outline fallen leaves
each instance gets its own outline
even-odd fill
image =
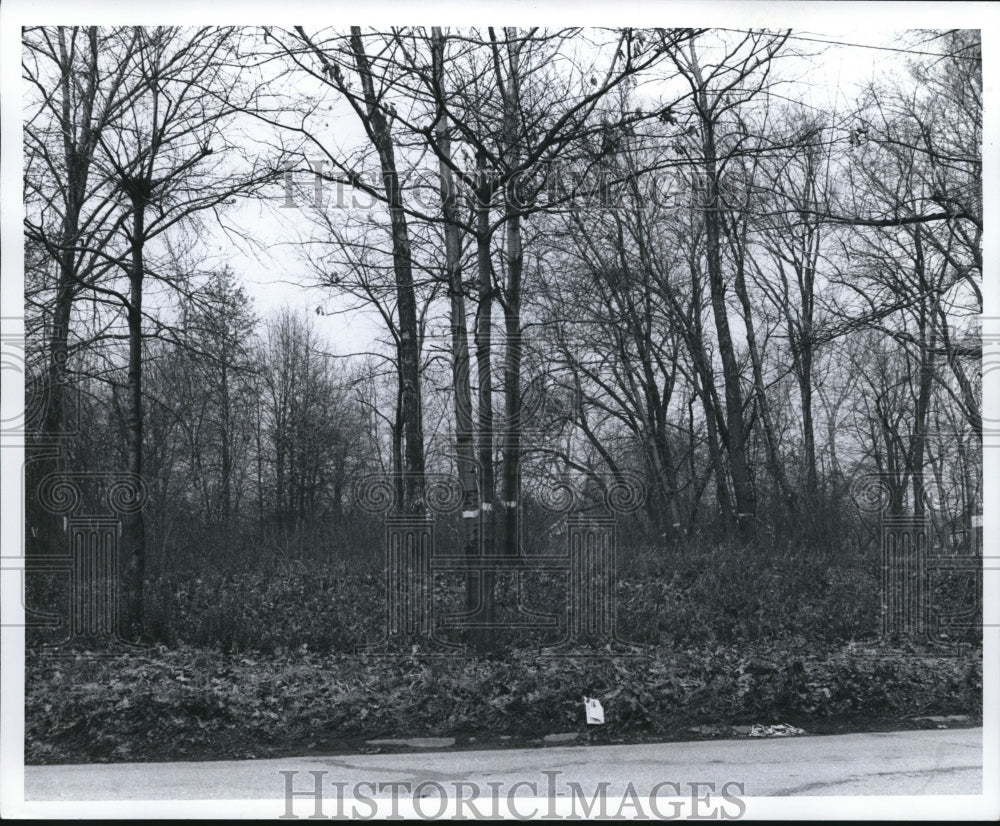
[[[295,651],[280,657],[229,655],[195,647],[157,648],[146,654],[56,660],[32,654],[27,659],[26,710],[26,760],[40,764],[102,759],[161,760],[293,753],[310,745],[382,736],[452,736],[460,732],[523,737],[586,729],[581,696],[594,697],[604,706],[607,738],[655,734],[672,737],[688,732],[705,737],[792,736],[800,731],[779,720],[854,714],[907,716],[941,713],[979,715],[981,707],[982,662],[977,654],[945,658],[878,645],[862,656],[844,646],[822,650],[774,645],[689,647],[683,650],[653,649],[649,659],[543,658],[529,651],[514,651],[504,658],[387,658]]]

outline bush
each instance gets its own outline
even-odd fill
[[[624,640],[647,645],[676,647],[790,641],[830,644],[876,638],[881,630],[880,560],[877,547],[854,543],[840,547],[760,540],[751,544],[701,537],[667,547],[638,542],[642,532],[632,531],[630,544],[620,544],[617,556],[616,610],[618,634]],[[292,552],[305,538],[291,538],[277,549],[258,548],[240,557],[230,551],[187,557],[184,569],[151,564],[146,593],[147,631],[151,640],[171,645],[197,645],[225,652],[278,652],[306,645],[311,651],[348,653],[379,639],[385,631],[386,603],[383,541],[368,521],[361,521],[346,534],[359,542],[347,549],[346,539]],[[568,590],[564,572],[535,572],[497,576],[498,620],[515,625],[526,617],[517,608],[564,617]],[[955,616],[978,606],[974,574],[938,572],[930,579],[935,609]],[[463,608],[465,587],[462,573],[437,573],[434,578],[435,615],[439,618]],[[64,612],[67,594],[50,573],[29,576],[29,606]],[[560,640],[561,631],[520,627],[498,635],[501,646],[533,648]],[[977,642],[976,622],[982,615],[973,610],[964,628],[951,632],[951,641]],[[448,553],[459,553],[458,534],[449,523],[437,531]],[[28,642],[36,642],[45,635],[31,631]],[[444,636],[458,641],[455,632],[442,632]]]

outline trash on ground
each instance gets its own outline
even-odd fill
[[[750,729],[749,737],[774,737],[793,736],[805,734],[805,730],[786,724],[766,725],[756,724]]]
[[[586,720],[588,724],[605,724],[604,711],[600,701],[594,698],[583,697],[586,714]]]

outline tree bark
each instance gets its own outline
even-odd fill
[[[740,251],[735,273],[734,284],[743,312],[748,348],[752,366],[754,389],[765,438],[768,460],[774,478],[793,524],[797,508],[796,496],[788,481],[778,450],[777,440],[769,403],[764,383],[762,361],[756,338],[756,329],[753,318],[753,309],[745,279],[743,261],[743,251]],[[745,237],[740,241],[745,245]]]
[[[505,214],[507,278],[504,299],[504,311],[506,344],[504,366],[504,394],[505,406],[503,447],[502,492],[504,533],[503,540],[504,555],[513,557],[519,555],[520,464],[522,423],[520,378],[522,355],[521,314],[521,295],[524,257],[521,230],[521,198],[516,174],[507,179],[505,186]],[[507,157],[507,166],[517,168],[517,120],[520,103],[520,68],[517,48],[511,44],[507,30],[509,76],[506,84],[503,79],[495,39],[494,50],[496,81],[501,94],[503,107],[503,136]]]
[[[444,111],[444,54],[445,40],[440,27],[432,27],[433,72],[438,111],[435,135],[439,152],[439,169],[445,241],[445,266],[450,302],[450,321],[456,443],[456,464],[462,495],[462,513],[465,532],[465,554],[473,557],[479,553],[479,513],[470,372],[471,366],[461,256],[461,234],[458,215],[458,201],[453,174],[448,162],[452,158],[448,119]],[[476,609],[476,591],[479,576],[471,571],[466,575],[466,611]]]
[[[143,344],[142,320],[146,199],[144,192],[132,197],[133,221],[131,237],[130,295],[128,309],[129,351],[126,422],[127,469],[138,481],[143,477],[143,428],[144,424],[142,390],[143,368],[142,348]],[[142,633],[144,622],[144,586],[146,555],[145,550],[145,527],[142,511],[126,514],[123,520],[123,532],[126,569],[126,628],[132,636]]]
[[[743,534],[752,533],[755,505],[746,453],[746,433],[743,418],[743,397],[740,382],[740,375],[732,340],[725,297],[726,289],[722,266],[720,219],[722,206],[719,190],[719,178],[714,116],[709,106],[706,88],[692,42],[690,48],[693,75],[697,84],[697,103],[701,119],[703,164],[707,180],[704,195],[703,212],[706,234],[706,254],[711,300],[725,387],[726,422],[727,426],[725,444],[729,458],[739,531]]]
[[[477,445],[480,479],[480,496],[481,554],[491,557],[495,552],[495,474],[493,460],[493,437],[494,431],[492,373],[492,311],[494,295],[490,254],[490,204],[494,193],[493,172],[486,168],[486,158],[481,152],[477,159],[479,166],[477,186],[477,238],[478,304],[475,329],[475,341],[478,385],[478,410]],[[495,573],[483,570],[480,590],[483,600],[479,607],[478,620],[492,625],[495,621]],[[494,636],[488,632],[478,640],[483,647],[489,647]]]
[[[400,375],[405,485],[404,512],[417,514],[425,512],[424,479],[425,466],[422,425],[419,353],[420,349],[411,253],[406,216],[403,209],[402,193],[396,162],[389,118],[376,96],[369,59],[365,51],[360,27],[352,27],[350,40],[356,67],[360,78],[373,141],[379,158],[390,217],[399,327],[399,371]]]
[[[927,425],[931,392],[935,376],[933,353],[937,345],[933,329],[933,311],[927,306],[931,300],[926,270],[926,265],[920,228],[914,233],[915,251],[915,268],[920,290],[920,301],[918,311],[919,343],[919,362],[917,399],[914,408],[914,423],[909,462],[912,476],[913,512],[915,517],[922,518],[926,515],[925,494],[925,474],[924,469],[927,438]]]

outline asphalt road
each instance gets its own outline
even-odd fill
[[[687,798],[687,817],[693,806],[731,816],[739,814],[736,797],[868,795],[980,795],[983,783],[982,728],[657,744],[474,751],[445,751],[384,755],[317,756],[239,761],[25,766],[25,801],[158,800],[275,800],[275,817],[289,801],[298,817],[312,816],[318,782],[323,815],[338,814],[338,788],[346,798],[424,798],[444,795],[469,800],[475,815],[493,797],[592,798],[601,787],[609,798],[629,794],[629,783],[641,798]],[[298,793],[294,798],[285,797],[288,789]]]

